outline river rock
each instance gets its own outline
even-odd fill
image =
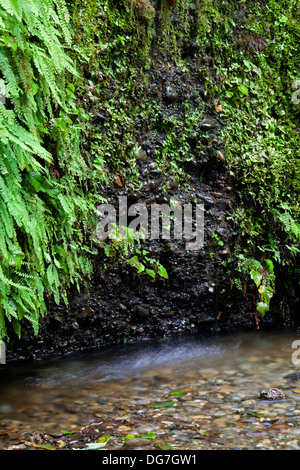
[[[139,437],[127,440],[124,444],[124,447],[134,449],[138,448],[143,449],[146,447],[151,446],[151,439],[143,438],[137,438]]]
[[[170,87],[169,86],[166,88],[165,97],[167,100],[168,101],[172,103],[177,101],[179,98],[179,96],[177,92]]]
[[[139,317],[140,318],[145,318],[149,317],[150,313],[149,310],[142,306],[138,305],[137,304],[134,308],[134,312],[135,316]]]
[[[77,319],[83,319],[85,318],[94,316],[95,312],[91,307],[87,307],[79,312],[76,316]]]
[[[268,389],[265,389],[260,392],[260,398],[270,400],[286,399],[284,392],[276,388],[272,388]]]
[[[210,208],[210,207],[214,206],[215,202],[214,198],[208,195],[205,195],[197,194],[197,196],[200,200],[200,204],[202,202],[205,204],[206,208]]]

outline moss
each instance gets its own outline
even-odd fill
[[[121,2],[110,0],[93,0],[84,4],[78,1],[72,2],[73,21],[76,41],[88,61],[80,61],[85,77],[80,98],[88,112],[94,99],[93,115],[86,129],[86,140],[96,167],[101,171],[107,164],[111,174],[107,181],[113,183],[113,176],[116,172],[124,185],[138,186],[139,176],[136,161],[140,148],[139,137],[146,128],[161,138],[156,148],[157,161],[166,173],[183,179],[187,176],[185,164],[190,157],[200,157],[203,137],[198,125],[204,114],[218,107],[218,114],[227,124],[222,135],[222,143],[226,150],[226,164],[235,184],[239,207],[233,217],[238,233],[229,267],[231,274],[249,279],[249,272],[242,272],[239,255],[243,255],[247,261],[256,260],[261,263],[265,257],[274,261],[276,274],[286,267],[294,284],[300,281],[295,267],[299,254],[299,211],[300,168],[299,105],[294,104],[291,99],[293,82],[299,77],[300,64],[298,47],[299,41],[299,10],[296,1],[244,1],[180,0],[171,8],[166,0],[125,0]],[[185,113],[178,112],[175,104],[169,106],[169,116],[160,105],[158,90],[154,93],[151,86],[158,70],[165,74],[166,81],[178,71],[186,76],[188,81],[192,74],[195,82],[194,90],[199,103],[193,106],[187,96]],[[199,88],[211,101],[204,104],[200,96]],[[98,113],[100,122],[93,122]]]

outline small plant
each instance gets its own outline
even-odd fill
[[[259,323],[270,309],[270,302],[275,290],[275,282],[274,265],[272,260],[267,258],[261,261],[259,261],[251,257],[247,257],[242,254],[238,254],[237,271],[238,274],[233,282],[239,290],[243,290],[245,291],[249,284],[249,278],[252,280],[256,288],[254,296],[255,300],[255,313],[251,316],[255,321],[257,329],[259,328]]]
[[[258,290],[259,297],[259,301],[257,303],[256,308],[261,317],[263,318],[265,314],[270,308],[270,301],[273,296],[274,290],[272,285],[274,267],[273,263],[269,258],[264,260],[265,265],[259,264],[259,269],[253,267],[250,272],[250,277],[254,282]]]
[[[149,258],[148,255],[149,251],[145,250],[140,250],[136,248],[135,251],[135,255],[127,261],[128,264],[138,270],[138,273],[142,273],[144,272],[154,279],[158,275],[168,280],[168,274],[164,266],[157,260],[153,258]]]
[[[216,241],[219,246],[223,246],[224,244],[224,243],[216,233],[214,232],[212,235],[212,239]]]
[[[114,263],[122,259],[130,266],[137,270],[138,274],[144,273],[155,279],[158,275],[168,280],[168,274],[164,266],[159,261],[154,258],[149,257],[149,251],[144,249],[140,249],[135,246],[136,242],[140,246],[141,240],[131,228],[127,227],[122,227],[122,233],[116,224],[113,224],[115,228],[110,233],[110,243],[107,243],[101,240],[101,244],[104,248],[105,253],[112,263]],[[141,238],[144,238],[141,233]]]
[[[127,227],[121,227],[126,233],[125,237],[123,231],[121,232],[119,228],[116,224],[111,224],[115,227],[110,231],[109,236],[110,241],[111,242],[107,243],[101,240],[100,242],[104,249],[105,254],[109,258],[111,263],[113,264],[121,258],[122,259],[127,258],[134,249],[135,241],[139,242],[138,238],[134,236],[133,230]]]

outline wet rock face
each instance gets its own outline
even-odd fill
[[[183,203],[190,202],[192,197],[205,208],[204,221],[204,245],[200,250],[186,251],[184,240],[163,240],[145,241],[145,247],[152,257],[158,259],[168,272],[169,279],[158,278],[154,280],[147,276],[138,274],[129,266],[124,263],[117,263],[110,271],[104,268],[105,259],[101,250],[95,262],[95,269],[93,278],[81,292],[70,292],[68,306],[50,304],[49,313],[42,321],[38,338],[32,338],[32,330],[24,331],[21,341],[12,341],[9,346],[8,357],[20,357],[32,358],[79,351],[111,344],[183,335],[197,335],[217,333],[223,330],[247,324],[246,303],[244,298],[238,299],[231,289],[230,279],[222,267],[221,262],[229,256],[234,238],[234,231],[226,217],[235,203],[235,192],[225,190],[231,182],[227,180],[226,168],[223,162],[216,162],[206,178],[191,177],[189,184],[189,192],[178,186],[169,185],[169,189],[163,200],[160,186],[152,187],[145,185],[138,197],[138,201],[168,202],[170,197]],[[160,175],[163,182],[170,181],[170,175]],[[111,200],[116,202],[118,193],[111,193]],[[150,163],[140,162],[140,166]],[[217,240],[222,240],[221,246]]]
[[[133,191],[119,180],[105,195],[110,203],[117,205],[119,195],[128,196],[128,203],[145,203],[149,208],[152,203],[169,203],[170,199],[184,203],[204,204],[204,246],[199,250],[187,251],[183,240],[156,240],[147,242],[145,246],[151,257],[158,259],[168,272],[168,280],[157,277],[154,281],[149,276],[139,275],[126,264],[118,262],[111,271],[103,269],[105,259],[102,250],[94,261],[95,269],[93,277],[87,286],[83,286],[81,293],[70,291],[68,306],[49,304],[49,314],[42,320],[38,338],[32,338],[32,329],[24,330],[21,341],[13,340],[9,343],[7,354],[11,356],[35,357],[66,353],[107,344],[186,334],[216,333],[224,329],[247,324],[247,303],[245,298],[236,298],[236,292],[231,291],[230,277],[225,272],[221,263],[230,256],[236,233],[227,217],[236,206],[234,184],[227,172],[226,157],[219,134],[225,123],[220,119],[213,103],[210,103],[201,83],[198,66],[193,61],[193,54],[198,49],[191,38],[187,47],[193,52],[188,72],[183,74],[180,67],[167,65],[167,57],[160,57],[153,51],[152,67],[148,72],[148,92],[159,105],[160,115],[156,132],[152,132],[146,125],[139,138],[139,151],[136,162],[142,184],[141,189]],[[205,104],[205,110],[200,125],[201,135],[192,136],[189,143],[192,153],[183,166],[188,176],[186,185],[179,183],[173,175],[162,172],[156,162],[157,147],[165,142],[167,130],[159,126],[159,122],[166,122],[173,117],[179,118],[185,114],[187,100],[194,109]],[[200,137],[202,145],[200,152],[193,152]]]
[[[138,274],[131,267],[123,263],[118,263],[110,270],[105,270],[103,252],[96,259],[93,279],[89,282],[88,289],[83,288],[82,292],[70,292],[68,308],[64,305],[50,305],[49,313],[42,321],[38,338],[32,338],[32,330],[24,331],[21,341],[12,341],[9,346],[8,356],[37,357],[83,350],[116,343],[191,334],[198,335],[215,333],[247,323],[246,306],[245,299],[236,299],[236,293],[231,292],[230,279],[223,269],[221,262],[229,256],[235,233],[226,218],[234,201],[234,191],[227,192],[225,188],[227,184],[226,170],[224,166],[217,169],[217,165],[208,178],[201,181],[196,177],[190,181],[190,191],[205,208],[204,246],[199,250],[187,251],[183,240],[162,240],[146,241],[145,247],[153,258],[159,259],[168,272],[168,280],[158,277],[154,280],[147,276]],[[159,187],[147,188],[140,193],[139,201],[161,201],[161,191]],[[179,187],[170,187],[167,196],[178,200],[190,202],[189,195]],[[218,244],[212,234],[217,234],[218,239],[222,240],[222,245]],[[167,181],[170,175],[162,175]]]

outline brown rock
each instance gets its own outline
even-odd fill
[[[276,423],[278,424],[274,424],[267,428],[267,431],[276,432],[287,432],[292,427],[289,424],[285,423]]]
[[[217,151],[216,154],[217,159],[222,160],[220,161],[225,161],[225,157],[223,153],[219,151]]]

